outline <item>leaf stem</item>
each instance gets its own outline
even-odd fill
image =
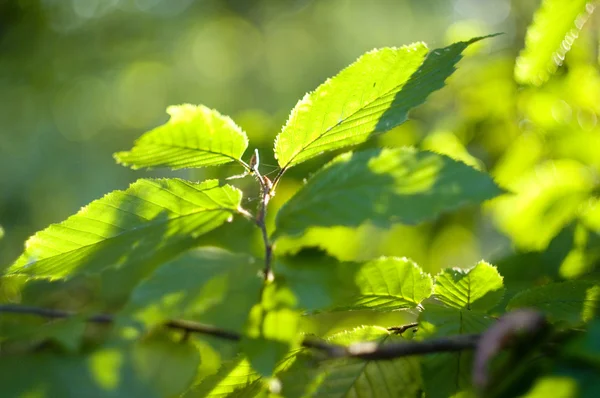
[[[274,178],[272,183],[273,189],[277,186],[280,180],[284,174],[287,170],[287,169],[288,168],[284,167],[280,169],[277,174]]]
[[[261,231],[265,253],[265,266],[263,272],[264,276],[264,280],[269,282],[273,280],[274,276],[272,272],[272,259],[273,245],[269,238],[266,223],[267,206],[271,198],[274,194],[273,189],[274,185],[267,177],[262,175],[259,170],[259,157],[258,150],[255,150],[255,154],[251,163],[253,174],[259,184],[260,190],[260,197],[255,222]]]
[[[241,159],[235,159],[243,168],[244,166],[245,172],[249,173],[253,171],[251,167],[245,162]]]

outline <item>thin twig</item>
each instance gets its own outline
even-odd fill
[[[420,341],[411,341],[403,343],[393,343],[379,346],[374,342],[354,343],[347,348],[347,356],[357,358],[368,360],[386,360],[409,356],[468,350],[473,350],[480,338],[480,334],[471,334],[467,335],[458,335]]]
[[[248,211],[242,208],[243,207],[238,207],[237,212],[241,215],[250,220],[254,220],[254,215],[253,215]]]
[[[395,334],[401,335],[402,334],[406,331],[410,329],[416,328],[418,327],[418,323],[417,322],[413,322],[405,325],[400,326],[396,326],[387,328],[387,330],[394,333]]]
[[[457,335],[448,337],[419,341],[408,341],[404,343],[397,343],[382,345],[372,342],[354,343],[347,347],[311,338],[305,339],[302,343],[303,347],[318,350],[326,354],[330,358],[341,358],[346,357],[367,360],[388,360],[408,356],[467,350],[473,350],[480,338],[480,335]],[[165,323],[166,327],[188,333],[194,333],[211,336],[231,341],[238,341],[242,338],[240,334],[213,326],[187,320],[172,320]],[[0,308],[0,313],[10,313],[24,315],[31,315],[55,319],[62,319],[79,315],[75,312],[61,310],[11,304],[2,304]],[[87,322],[105,324],[114,323],[115,317],[111,314],[96,314],[86,317]]]
[[[207,335],[227,340],[234,341],[239,341],[242,337],[237,333],[221,329],[211,325],[207,325],[198,323],[193,321],[183,320],[173,320],[166,323],[165,326],[169,328],[174,329],[182,330],[189,333],[195,333]]]
[[[251,162],[253,173],[260,187],[260,200],[258,206],[255,222],[261,231],[265,252],[265,258],[264,277],[265,281],[271,281],[275,278],[272,273],[272,244],[269,238],[266,226],[266,218],[267,206],[273,194],[273,185],[267,177],[260,174],[259,167],[259,155],[258,150],[256,150]]]
[[[77,313],[70,311],[60,310],[14,304],[0,304],[0,313],[8,313],[30,315],[54,319],[66,318],[78,315]],[[110,323],[114,321],[114,316],[107,314],[94,314],[86,318],[87,322],[98,323]]]

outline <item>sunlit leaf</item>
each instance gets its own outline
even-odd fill
[[[526,394],[521,397],[526,398],[544,398],[549,396],[564,397],[575,397],[580,396],[578,384],[576,379],[566,374],[562,375],[558,374],[551,375],[553,374],[538,378],[531,390]]]
[[[429,94],[443,87],[445,81],[453,72],[463,50],[470,44],[483,38],[476,38],[466,42],[460,42],[428,53],[425,43],[417,43],[399,48],[385,48],[371,51],[361,57],[354,63],[304,97],[295,107],[281,133],[276,137],[275,152],[279,165],[285,169],[319,155],[323,152],[361,143],[373,136],[385,132],[406,121],[409,110],[423,103]]]
[[[154,338],[132,343],[121,342],[107,345],[86,354],[72,355],[44,352],[34,352],[16,357],[9,355],[0,356],[0,383],[2,383],[2,396],[15,397],[31,396],[47,398],[62,397],[68,398],[93,397],[107,397],[124,398],[137,397],[160,398],[182,394],[192,381],[200,360],[198,354],[193,345],[183,342],[175,342],[162,338]]]
[[[434,293],[434,297],[448,306],[456,308],[478,311],[487,311],[491,309],[501,301],[504,293],[503,279],[495,267],[481,260],[474,268],[468,270],[460,269],[445,269],[435,277]]]
[[[543,375],[536,380],[530,391],[526,394],[522,395],[523,398],[545,398],[550,396],[555,397],[596,397],[600,392],[600,378],[598,378],[598,367],[587,366],[569,361],[561,361],[547,374]]]
[[[423,271],[417,264],[405,258],[381,258],[362,265],[355,275],[355,282],[360,291],[360,295],[348,302],[346,309],[391,309],[414,308],[432,294],[433,282],[431,276]]]
[[[366,262],[381,256],[391,256],[406,257],[423,261],[430,243],[428,234],[432,227],[431,223],[424,223],[417,225],[396,224],[390,227],[379,227],[370,223],[365,223],[357,227],[344,226],[330,227],[310,227],[301,234],[293,236],[286,235],[278,237],[274,250],[275,256],[292,256],[307,250],[318,250],[341,261]]]
[[[600,284],[592,281],[566,281],[568,282],[554,283],[529,289],[518,294],[513,297],[507,306],[507,310],[511,310],[519,308],[534,308],[544,312],[551,321],[558,322],[563,322],[573,325],[580,325],[588,321],[598,314],[600,310]]]
[[[544,163],[527,173],[520,175],[507,186],[516,195],[504,195],[491,202],[490,206],[496,223],[501,230],[510,236],[518,247],[529,250],[541,250],[545,248],[554,236],[578,215],[582,207],[587,201],[595,183],[593,174],[582,164],[571,160],[563,159]]]
[[[110,267],[121,268],[136,265],[135,271],[143,274],[167,259],[193,246],[196,238],[226,222],[239,208],[242,196],[241,191],[228,185],[220,186],[218,180],[210,180],[200,183],[193,183],[178,179],[140,179],[124,191],[115,191],[93,202],[60,224],[54,224],[27,240],[25,251],[7,271],[13,274],[25,274],[40,277],[61,278],[77,274],[99,272]]]
[[[563,62],[565,55],[570,49],[572,44],[577,38],[582,27],[594,9],[593,1],[583,0],[544,0],[535,14],[533,22],[528,28],[526,38],[525,47],[517,59],[515,69],[515,76],[518,82],[539,85],[545,82]]]
[[[480,170],[483,169],[482,162],[469,153],[465,146],[456,135],[448,131],[438,131],[426,136],[420,146],[421,149],[443,154],[452,158],[463,162],[468,165]]]
[[[277,273],[285,278],[287,284],[294,292],[302,308],[310,310],[357,310],[364,309],[387,310],[410,308],[414,308],[432,294],[432,277],[423,271],[417,264],[405,258],[382,258],[370,261],[363,264],[338,262],[334,259],[328,258],[322,261],[308,260],[290,264],[282,264],[277,267]]]
[[[239,390],[251,385],[255,382],[260,382],[260,375],[253,370],[249,362],[241,356],[235,359],[223,364],[216,374],[207,377],[199,384],[185,394],[182,398],[202,398],[206,397],[217,398],[229,397],[234,391]]]
[[[115,153],[115,158],[119,163],[129,166],[135,169],[147,167],[168,167],[176,169],[219,165],[240,159],[248,145],[248,139],[245,133],[228,117],[222,115],[216,111],[201,105],[197,106],[187,104],[176,106],[170,106],[167,110],[171,119],[165,124],[146,133],[137,140],[131,151]]]
[[[293,364],[289,368],[278,375],[282,385],[282,395],[289,398],[304,397],[326,397],[330,398],[341,397],[416,397],[421,385],[418,362],[417,358],[402,358],[386,361],[368,361],[347,359],[316,361],[311,355],[300,353]],[[364,327],[345,332],[332,336],[328,341],[332,343],[345,345],[357,342],[370,342],[380,345],[392,342],[400,342],[405,341],[402,337],[391,334],[383,328],[369,327]]]
[[[276,217],[276,236],[299,234],[311,226],[358,226],[368,221],[380,226],[388,226],[394,223],[414,224],[434,218],[440,214],[465,205],[478,203],[494,197],[502,192],[489,176],[460,162],[439,154],[418,151],[408,148],[370,150],[357,153],[346,153],[337,157],[318,172],[281,208]]]
[[[130,301],[120,313],[126,319],[142,320],[147,326],[156,325],[175,318],[195,320],[238,331],[242,326],[253,304],[248,298],[258,297],[262,281],[259,272],[263,265],[246,255],[238,255],[216,248],[200,248],[188,252],[158,267],[151,275],[138,285],[131,294]]]
[[[22,288],[27,281],[27,277],[23,275],[2,275],[0,278],[0,303],[13,303],[21,301],[21,292]]]

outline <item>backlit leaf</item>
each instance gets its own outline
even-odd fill
[[[535,14],[533,22],[529,27],[527,31],[525,47],[517,59],[515,69],[515,76],[518,82],[539,85],[546,81],[562,63],[566,54],[570,49],[573,42],[578,36],[581,29],[591,13],[594,9],[593,1],[583,0],[544,0]]]
[[[334,259],[329,258],[321,262],[311,259],[304,262],[300,260],[297,264],[282,264],[277,266],[277,273],[285,278],[287,284],[292,290],[298,299],[301,307],[308,310],[358,310],[362,309],[387,310],[414,308],[432,293],[432,278],[413,262],[405,258],[388,258],[384,257],[361,264],[339,262]]]
[[[245,133],[228,117],[222,115],[216,111],[201,105],[197,106],[186,104],[167,108],[170,118],[169,122],[142,135],[136,142],[131,151],[115,153],[115,158],[119,163],[129,166],[135,169],[147,167],[169,167],[173,169],[189,168],[218,165],[226,163],[240,159],[248,145],[248,139]]]
[[[260,383],[260,375],[253,370],[248,360],[240,357],[223,364],[216,374],[207,377],[199,384],[186,393],[182,398],[202,398],[206,397],[215,398],[220,398],[229,397],[234,391],[239,390],[251,385],[255,382]]]
[[[395,223],[414,224],[434,218],[440,214],[465,205],[478,203],[494,197],[502,192],[488,175],[465,164],[442,155],[406,148],[369,150],[356,153],[346,153],[337,157],[318,172],[281,208],[276,217],[276,236],[300,234],[309,227],[316,226],[326,227],[343,225],[356,227],[368,221],[385,227]]]
[[[510,236],[519,248],[530,250],[543,250],[556,235],[579,215],[583,205],[587,203],[589,196],[595,185],[595,178],[593,173],[584,165],[576,161],[567,159],[560,159],[543,163],[526,173],[522,173],[506,186],[515,194],[501,196],[489,204],[498,228]]]
[[[140,179],[124,191],[115,191],[93,202],[60,224],[54,224],[27,240],[25,251],[7,271],[12,274],[26,274],[38,277],[61,278],[83,273],[96,273],[108,268],[121,268],[135,266],[130,272],[144,274],[162,262],[193,246],[197,237],[225,223],[239,208],[242,196],[241,191],[228,185],[220,186],[218,180],[210,180],[200,183],[193,183],[178,179]]]
[[[448,306],[456,308],[479,311],[486,311],[490,310],[501,301],[504,293],[503,279],[495,267],[481,260],[474,268],[468,270],[460,269],[446,269],[441,272],[435,278],[434,293],[434,297]]]
[[[408,111],[424,102],[429,94],[443,87],[445,81],[453,72],[463,50],[470,44],[483,38],[476,38],[466,42],[460,42],[428,53],[427,46],[423,43],[417,43],[399,48],[383,48],[366,53],[354,63],[304,97],[295,107],[281,133],[276,137],[275,152],[279,165],[285,169],[319,155],[323,152],[361,143],[373,136],[387,131],[407,120]]]

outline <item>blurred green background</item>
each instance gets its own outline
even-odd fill
[[[446,88],[433,95],[426,104],[413,111],[411,120],[368,145],[413,145],[447,153],[491,172],[502,186],[521,193],[517,197],[489,204],[484,210],[468,209],[416,227],[398,226],[386,232],[367,225],[355,231],[339,228],[328,231],[311,231],[303,238],[307,246],[320,246],[340,259],[366,259],[382,254],[411,257],[430,272],[446,266],[472,266],[478,259],[503,256],[515,248],[542,250],[564,225],[566,209],[557,215],[531,213],[532,200],[596,187],[600,160],[600,133],[596,124],[600,109],[600,75],[598,69],[598,18],[589,21],[558,74],[542,87],[519,87],[514,80],[514,61],[524,44],[525,31],[539,2],[531,0],[370,0],[285,1],[269,0],[7,0],[0,2],[0,222],[6,234],[0,242],[0,269],[18,257],[29,235],[76,212],[82,206],[112,190],[124,188],[137,178],[151,176],[178,176],[195,179],[241,173],[236,167],[187,171],[130,171],[112,160],[112,153],[130,148],[136,137],[167,120],[166,106],[183,103],[204,104],[232,117],[251,137],[247,161],[253,148],[260,148],[263,173],[275,170],[271,144],[297,100],[369,49],[425,41],[433,49],[470,37],[498,32],[505,33],[470,50]],[[324,156],[288,172],[273,203],[275,209],[328,157]],[[226,225],[206,241],[238,250],[256,250],[222,229],[247,227]],[[568,187],[557,187],[552,183],[557,174]],[[286,241],[281,242],[278,250],[285,251]],[[236,181],[242,187],[251,181]]]

